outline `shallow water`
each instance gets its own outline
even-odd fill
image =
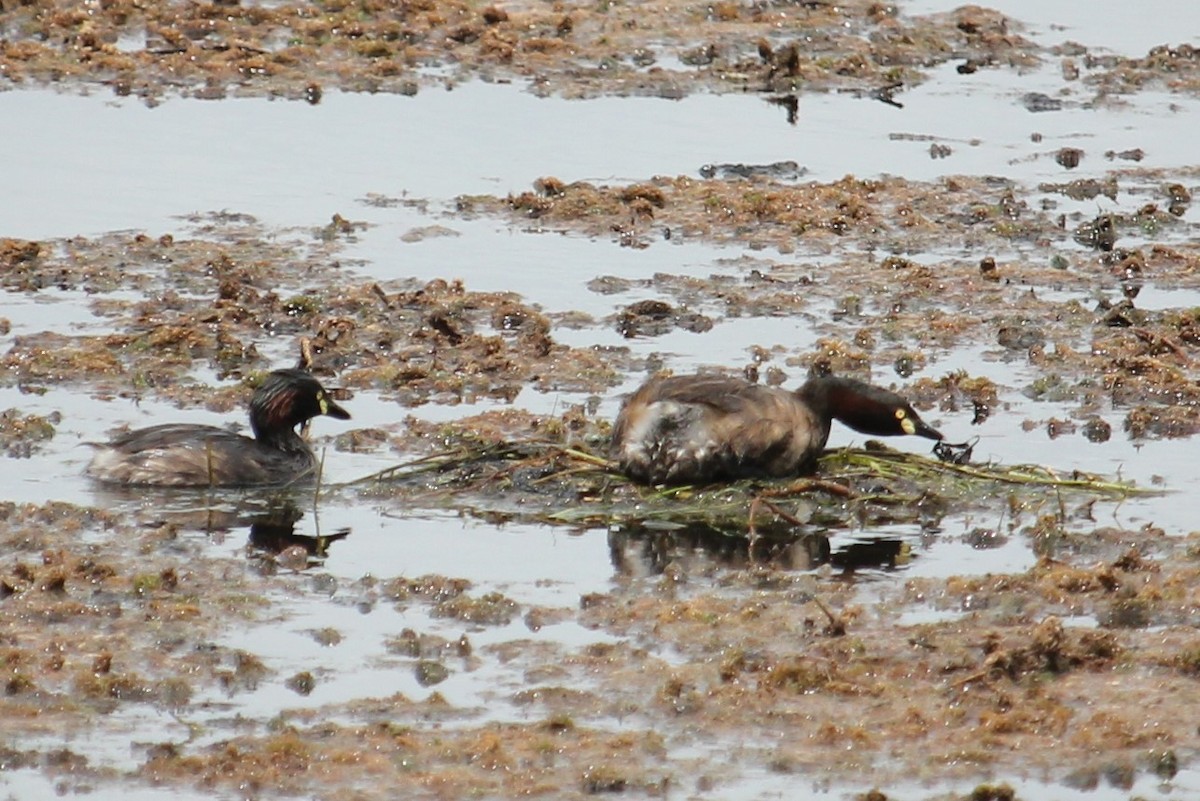
[[[961,77],[950,66],[901,96],[902,109],[844,94],[804,95],[797,126],[758,97],[698,95],[681,100],[610,98],[582,101],[536,98],[518,86],[472,83],[407,97],[328,92],[318,107],[257,99],[173,100],[149,109],[134,100],[30,90],[0,93],[0,118],[37,121],[0,132],[7,182],[0,204],[5,236],[44,238],[132,229],[188,234],[187,215],[227,209],[284,229],[323,225],[334,213],[373,224],[347,251],[358,273],[383,279],[461,277],[472,290],[513,290],[550,312],[580,310],[601,318],[656,291],[641,288],[606,296],[586,289],[594,278],[746,273],[740,252],[676,239],[641,251],[600,241],[442,216],[458,194],[523,192],[539,176],[607,183],[697,172],[706,163],[796,161],[809,171],[802,181],[896,173],[917,181],[955,174],[995,174],[1026,184],[1102,175],[1114,165],[1100,154],[1140,146],[1148,155],[1141,167],[1192,166],[1196,99],[1145,91],[1122,105],[1095,108],[1051,66],[1021,77],[994,70]],[[214,740],[229,734],[235,714],[266,721],[281,711],[401,693],[418,700],[434,692],[417,681],[410,660],[387,652],[386,639],[407,627],[455,639],[466,632],[477,649],[522,637],[579,646],[609,637],[571,623],[532,627],[519,617],[504,626],[471,628],[373,599],[368,578],[438,574],[470,579],[482,591],[500,591],[525,606],[576,607],[582,594],[606,591],[618,577],[606,532],[494,524],[446,513],[409,514],[385,506],[336,501],[305,509],[296,533],[350,532],[274,600],[287,620],[244,627],[221,644],[253,650],[282,677],[309,670],[318,678],[313,693],[302,698],[277,680],[231,698],[212,696],[199,719]],[[1179,535],[1196,527],[1194,512],[1178,499],[1200,490],[1200,473],[1190,440],[1130,443],[1120,431],[1120,411],[1102,415],[1115,427],[1111,441],[1095,445],[1077,434],[1052,441],[1041,427],[1026,433],[1021,422],[1067,416],[1067,408],[1028,400],[1017,391],[1030,377],[983,348],[929,352],[928,376],[961,369],[990,376],[1005,388],[1004,409],[975,431],[964,413],[930,419],[955,439],[978,435],[977,459],[1119,475],[1147,485],[1161,475],[1173,495],[1097,504],[1096,519],[1134,528],[1151,522]],[[158,498],[111,493],[82,478],[90,441],[104,439],[109,428],[161,421],[225,423],[228,417],[154,402],[96,401],[77,388],[58,386],[39,396],[0,388],[0,408],[64,415],[54,440],[32,459],[13,463],[0,500],[55,500],[117,508],[145,517],[191,514],[195,520],[262,504],[235,493]],[[625,340],[608,324],[553,332],[564,344],[630,347],[638,355],[660,354],[672,368],[745,363],[754,344],[803,352],[816,339],[812,320],[828,318],[829,308],[816,302],[806,314],[785,318],[723,319],[707,334],[678,331],[653,339]],[[1028,543],[1015,534],[997,548],[974,548],[963,538],[980,520],[950,517],[933,537],[911,525],[833,533],[833,552],[884,538],[903,542],[911,555],[899,565],[861,570],[862,583],[887,585],[907,577],[1025,572],[1036,559]],[[1029,22],[1042,42],[1072,37],[1133,54],[1188,28],[1178,4],[1161,4],[1121,26],[1110,13],[1133,13],[1136,4],[1109,3],[1083,16],[1066,2],[997,4]],[[95,333],[107,330],[85,293],[45,291],[36,295],[6,294],[0,315],[12,323],[0,349],[17,336],[42,330]],[[455,670],[435,691],[486,719],[523,719],[509,696],[524,684],[519,666],[491,671]],[[410,410],[367,394],[350,401],[356,428],[392,424],[406,415],[448,420],[503,405],[497,401]],[[1143,776],[1132,788],[1052,789],[1056,799],[1179,798],[1200,791],[1200,776],[1185,770],[1167,787]],[[188,536],[213,554],[252,560],[249,525],[239,520],[195,528]],[[735,798],[790,797],[797,778],[749,769],[717,788]],[[396,463],[388,454],[343,454],[327,449],[327,480],[348,481]],[[180,738],[179,724],[157,709],[105,722],[101,727]],[[98,763],[128,770],[140,756],[83,735],[68,744]],[[1196,291],[1148,285],[1137,300],[1146,309],[1200,306]],[[587,397],[524,390],[514,405],[544,414]],[[1023,93],[1065,91],[1065,111],[1032,115],[1019,104]],[[1130,210],[1144,201],[1125,194],[1076,204],[1060,199],[1063,211]],[[51,791],[51,781],[20,771],[0,783],[19,798]],[[1087,150],[1082,166],[1067,173],[1052,157],[1064,145]],[[921,798],[950,785],[889,788],[889,798]],[[455,233],[405,243],[404,233],[435,224]],[[1023,797],[1035,798],[1047,788],[1034,778],[1012,782]],[[311,632],[326,627],[343,634],[336,647],[318,644]],[[954,148],[949,158],[931,159],[927,136]],[[945,611],[911,612],[902,625],[944,618]],[[337,421],[318,420],[315,434],[324,441],[340,430]],[[815,265],[820,256],[745,255]],[[60,796],[87,795],[89,790],[66,783],[52,788]],[[915,2],[909,13],[947,10],[943,3]],[[615,414],[618,392],[600,403],[600,414]],[[283,356],[292,344],[280,341],[259,348]],[[831,447],[862,440],[839,429]],[[384,206],[367,202],[373,195],[404,201]],[[817,785],[813,794],[840,797],[839,791]]]
[[[951,64],[934,71],[932,80],[899,95],[903,109],[840,92],[802,96],[798,125],[789,125],[780,110],[755,95],[693,95],[681,100],[611,98],[577,101],[535,97],[516,85],[469,83],[412,97],[329,92],[317,106],[262,99],[183,100],[148,109],[133,99],[36,90],[0,93],[0,112],[8,119],[38,119],[39,125],[11,127],[0,138],[11,157],[5,213],[7,235],[40,238],[137,228],[157,234],[180,228],[180,216],[223,209],[253,215],[274,226],[319,225],[335,212],[393,227],[390,245],[395,248],[396,227],[419,219],[407,208],[370,209],[360,202],[373,195],[432,208],[461,194],[522,192],[541,176],[598,182],[639,181],[653,175],[694,175],[708,163],[768,164],[792,159],[809,171],[801,180],[829,181],[850,173],[864,178],[899,171],[916,181],[957,174],[1002,175],[1025,183],[1099,175],[1112,166],[1102,153],[1140,147],[1147,152],[1142,166],[1167,167],[1191,164],[1188,135],[1196,100],[1151,90],[1093,109],[1087,88],[1064,82],[1052,64],[1023,76],[995,70],[960,76]],[[1065,100],[1061,112],[1033,114],[1019,104],[1027,92],[1043,92]],[[1088,153],[1079,167],[1068,172],[1053,161],[1053,151],[1070,144]],[[952,145],[951,156],[934,159],[928,154],[931,140]],[[71,122],[86,117],[87,128]]]
[[[1073,0],[997,0],[984,6],[994,8],[1021,22],[1030,37],[1043,44],[1054,45],[1069,41],[1085,44],[1089,47],[1129,56],[1141,56],[1154,46],[1194,43],[1196,30],[1200,30],[1200,9],[1194,5],[1167,0],[1146,0],[1138,3],[1104,2],[1084,6]],[[912,15],[948,12],[963,5],[953,0],[912,0],[902,5],[905,12]]]

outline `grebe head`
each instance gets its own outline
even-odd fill
[[[836,376],[823,376],[810,379],[796,392],[816,413],[826,419],[836,419],[860,433],[881,436],[914,435],[937,440],[943,439],[943,435],[925,422],[906,400],[896,393],[852,379]]]
[[[250,422],[256,438],[260,440],[271,439],[274,434],[291,431],[297,426],[316,416],[325,415],[340,419],[350,419],[350,414],[335,402],[328,392],[313,376],[304,370],[290,368],[272,371],[256,390],[250,402]]]

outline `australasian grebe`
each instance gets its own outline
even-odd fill
[[[876,436],[917,435],[941,441],[943,435],[925,423],[907,402],[896,393],[852,379],[833,376],[812,378],[795,391],[758,385],[739,378],[719,375],[691,375],[652,378],[626,400],[614,425],[611,450],[623,473],[636,481],[654,484],[702,483],[739,478],[795,476],[813,468],[828,439],[832,418],[859,432]]]
[[[129,485],[186,486],[239,486],[286,483],[313,474],[316,460],[311,448],[294,429],[319,414],[347,420],[351,415],[336,403],[312,375],[301,369],[282,369],[271,372],[254,392],[248,407],[254,439],[214,426],[187,424],[164,424],[131,431],[99,446],[87,472],[101,481]]]

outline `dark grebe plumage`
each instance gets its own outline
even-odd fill
[[[940,440],[943,435],[922,421],[916,411],[897,393],[847,378],[830,376],[812,378],[794,392],[755,384],[740,378],[717,375],[654,377],[627,398],[614,424],[611,453],[624,473],[636,481],[653,484],[704,483],[741,478],[794,476],[811,470],[826,444],[834,418],[858,432],[879,436],[914,435]]]
[[[129,432],[99,446],[87,472],[98,480],[115,484],[173,486],[241,486],[286,483],[312,475],[317,461],[311,449],[295,428],[320,414],[347,420],[351,415],[336,403],[312,375],[301,369],[282,369],[271,372],[254,392],[248,409],[253,439],[215,426],[184,424],[162,424]]]

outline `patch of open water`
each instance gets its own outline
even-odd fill
[[[642,180],[653,175],[696,175],[704,164],[731,162],[758,164],[794,160],[810,171],[801,181],[896,173],[917,181],[958,174],[1001,175],[1026,183],[1099,175],[1112,166],[1102,153],[1141,147],[1147,155],[1141,166],[1168,168],[1192,163],[1188,136],[1196,100],[1148,90],[1112,106],[1090,107],[1087,89],[1071,87],[1052,67],[1021,75],[990,69],[962,76],[950,64],[935,71],[932,80],[901,95],[903,109],[837,92],[802,96],[799,124],[789,125],[778,110],[756,95],[694,95],[675,101],[646,98],[601,98],[584,102],[536,97],[513,85],[469,83],[412,97],[328,92],[318,106],[259,99],[231,99],[218,102],[179,100],[148,109],[133,100],[42,91],[0,93],[0,114],[38,123],[8,128],[1,139],[10,158],[6,199],[0,201],[8,235],[43,238],[135,228],[158,233],[180,230],[180,216],[216,210],[250,213],[273,226],[318,225],[336,212],[384,225],[389,250],[396,248],[397,218],[405,231],[421,218],[411,212],[434,208],[461,194],[522,192],[541,176],[605,182]],[[1033,90],[1071,99],[1061,111],[1033,114],[1021,107],[1019,98]],[[1067,171],[1054,162],[1053,152],[1068,143],[1086,150],[1080,167]],[[409,202],[384,209],[358,203],[373,195]],[[930,158],[929,141],[950,143],[953,152],[946,158]]]
[[[131,786],[128,782],[120,783],[119,790],[105,777],[89,779],[72,776],[58,778],[44,774],[37,768],[22,768],[6,771],[0,781],[0,789],[6,793],[5,798],[19,801],[25,799],[74,798],[97,799],[109,793],[117,794],[125,801],[209,801],[240,798],[238,793],[211,789],[197,790],[173,788]]]
[[[0,347],[10,337],[50,330],[58,333],[100,335],[111,332],[115,329],[103,317],[96,314],[90,306],[94,296],[82,290],[50,289],[37,292],[6,292],[3,296],[3,303],[0,307],[0,316],[9,321],[11,330],[8,335],[0,336]],[[105,299],[122,300],[132,300],[136,298],[132,293],[113,292],[104,294]]]

